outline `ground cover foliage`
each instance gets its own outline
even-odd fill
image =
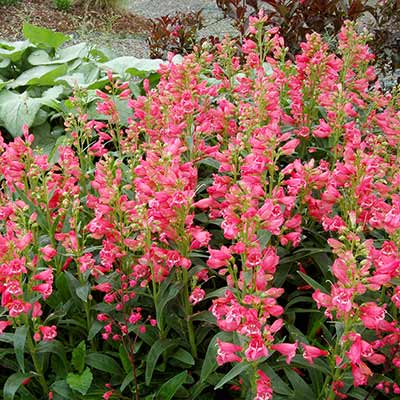
[[[96,111],[96,103],[99,99],[95,90],[104,88],[108,81],[107,72],[111,67],[116,74],[131,78],[153,77],[162,60],[143,60],[128,56],[110,59],[107,53],[86,43],[67,46],[70,36],[30,24],[25,22],[23,29],[25,40],[17,41],[0,41],[0,125],[3,129],[3,137],[8,138],[22,135],[22,127],[34,128],[36,135],[36,145],[43,145],[49,152],[64,133],[64,116],[73,110],[69,98],[75,88],[85,89],[85,102],[90,118],[103,118]],[[126,126],[128,113],[127,100],[116,99],[116,105],[124,123]],[[140,87],[132,81],[129,86],[136,94],[140,94]]]
[[[0,335],[1,384],[4,399],[219,399],[340,399],[395,398],[399,393],[400,349],[398,311],[400,303],[399,91],[383,93],[377,82],[365,37],[359,36],[349,22],[339,32],[337,52],[333,54],[318,34],[309,35],[294,59],[289,58],[277,28],[268,29],[268,19],[261,13],[250,20],[249,37],[243,41],[242,57],[230,40],[196,49],[193,54],[161,64],[156,77],[122,60],[108,66],[107,83],[96,91],[98,121],[89,118],[88,86],[82,85],[69,100],[70,111],[65,118],[66,134],[54,153],[41,152],[35,144],[35,127],[22,126],[23,135],[0,143],[1,196],[0,279],[1,304]],[[141,81],[133,86],[123,79],[130,68]],[[126,120],[117,108],[120,101],[127,103],[131,111]]]

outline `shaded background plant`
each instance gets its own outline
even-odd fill
[[[198,31],[202,28],[203,22],[202,11],[197,12],[185,13],[177,13],[174,15],[167,15],[154,19],[150,20],[151,28],[149,33],[148,42],[151,58],[161,58],[166,59],[169,52],[183,55],[192,52],[197,40]]]

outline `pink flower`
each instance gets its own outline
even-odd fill
[[[224,342],[217,338],[217,347],[218,347],[216,360],[217,360],[218,365],[222,365],[229,362],[239,362],[243,359],[234,353],[241,350],[242,352],[242,347],[228,342]]]
[[[97,285],[92,287],[92,290],[96,290],[104,293],[108,293],[112,290],[112,286],[110,282],[103,282]]]
[[[232,256],[229,250],[226,246],[222,246],[220,250],[214,250],[210,248],[208,249],[210,254],[210,256],[208,260],[207,259],[207,264],[210,268],[215,269],[216,269],[227,266],[228,262]]]
[[[44,270],[33,276],[33,279],[36,280],[48,281],[52,282],[53,278],[53,272],[52,268],[46,268],[48,269]]]
[[[329,354],[328,351],[322,350],[316,347],[302,343],[302,346],[304,350],[303,355],[304,359],[308,361],[311,364],[313,364],[315,358],[323,356],[327,356]]]
[[[42,296],[45,301],[51,295],[53,290],[52,285],[51,283],[42,283],[42,284],[35,286],[32,287],[32,290],[39,292]]]
[[[54,340],[57,335],[57,329],[55,325],[51,325],[53,326],[39,326],[40,333],[43,335],[43,341],[50,341]]]
[[[32,306],[28,303],[24,303],[23,301],[17,300],[13,300],[11,303],[7,304],[8,312],[9,310],[9,315],[14,318],[14,317],[18,317],[21,313],[26,313],[30,310]]]
[[[39,302],[35,302],[33,305],[32,314],[32,318],[37,318],[41,316],[42,315],[41,304]]]
[[[280,149],[281,153],[285,155],[291,155],[295,150],[298,145],[299,145],[300,141],[298,138],[290,140],[286,143]]]
[[[114,392],[114,390],[110,390],[110,391],[105,392],[102,397],[103,397],[104,400],[109,400],[113,394]]]
[[[296,351],[298,346],[298,342],[296,340],[296,342],[292,344],[290,343],[286,343],[272,344],[271,349],[275,350],[282,354],[282,355],[286,357],[286,363],[289,364],[296,354]]]
[[[57,253],[57,252],[52,246],[48,245],[47,245],[39,250],[41,251],[43,260],[47,262],[51,261]]]
[[[320,123],[314,131],[314,136],[318,138],[326,138],[330,136],[332,132],[332,128],[322,119],[320,119]]]
[[[205,296],[205,291],[199,287],[194,288],[194,289],[189,297],[189,301],[194,305],[195,305],[201,301]]]
[[[128,319],[129,323],[134,324],[138,322],[141,318],[142,317],[140,312],[134,312],[133,314],[132,312]]]
[[[360,309],[361,314],[360,317],[363,324],[366,328],[371,329],[378,329],[384,320],[385,316],[385,307],[379,307],[376,303],[372,302],[368,302],[361,306]]]
[[[0,321],[0,335],[3,334],[4,331],[7,327],[8,326],[12,324],[10,321]]]
[[[254,361],[262,357],[266,357],[268,355],[268,351],[261,336],[255,336],[253,337],[252,337],[245,352],[246,357],[249,362]]]
[[[258,370],[257,373],[259,377],[256,382],[256,395],[253,400],[269,400],[273,398],[273,392],[270,380],[266,374],[261,370]]]

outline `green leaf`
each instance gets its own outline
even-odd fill
[[[6,343],[13,344],[14,340],[14,334],[6,332],[0,335],[0,342],[4,342]]]
[[[0,58],[0,69],[4,69],[8,67],[10,64],[11,63],[10,59],[3,58],[5,59]]]
[[[22,57],[22,56],[26,49],[30,48],[30,43],[27,41],[18,41],[12,42],[4,41],[4,40],[0,42],[0,57],[3,58],[9,59],[13,62],[15,62],[19,61]]]
[[[57,144],[61,146],[63,138],[65,140],[64,132],[59,130],[55,129],[51,132],[51,126],[49,122],[45,122],[44,124],[39,127],[32,128],[35,135],[35,138],[33,143],[33,147],[38,150],[39,149],[45,154],[49,155],[49,161],[53,164],[56,160],[54,156],[50,157],[52,155],[52,151]],[[57,155],[58,158],[58,152]]]
[[[199,321],[206,322],[211,324],[216,325],[216,319],[211,312],[207,311],[202,311],[200,312],[195,314],[190,317],[191,320],[194,321]]]
[[[205,299],[215,298],[220,297],[224,297],[226,292],[228,289],[228,287],[222,287],[208,293],[205,297]]]
[[[158,339],[152,346],[147,356],[146,364],[145,377],[145,382],[148,387],[151,381],[152,376],[156,365],[159,358],[165,351],[171,348],[175,347],[180,344],[177,341],[169,339]]]
[[[270,378],[274,393],[277,393],[289,396],[291,396],[293,393],[289,386],[279,377],[271,367],[265,364],[261,367],[269,378]]]
[[[170,379],[162,385],[158,392],[156,396],[156,400],[171,400],[177,391],[185,382],[188,375],[187,371],[184,371]]]
[[[49,29],[33,25],[28,23],[24,23],[22,31],[25,38],[29,40],[31,43],[41,45],[52,48],[57,48],[70,39],[71,37],[58,32],[55,32]]]
[[[55,55],[54,57],[51,57],[47,51],[40,49],[33,52],[29,55],[28,60],[29,63],[34,66],[42,65],[63,64],[67,63],[76,59],[80,59],[88,55],[88,47],[86,43],[80,43],[75,45],[60,49]]]
[[[157,340],[158,330],[156,327],[148,326],[145,332],[141,332],[138,325],[133,325],[129,328],[129,332],[133,332],[141,338],[147,345],[152,346],[155,342]]]
[[[55,381],[51,386],[51,390],[55,393],[64,398],[68,400],[73,399],[73,393],[65,380],[58,380],[60,381]]]
[[[82,301],[87,302],[87,300],[91,287],[89,283],[85,283],[87,284],[80,286],[75,289],[75,291],[77,295]]]
[[[284,371],[295,392],[296,396],[296,400],[306,400],[315,399],[316,397],[310,386],[299,376],[296,372],[289,368],[284,368]]]
[[[79,343],[79,345],[73,350],[72,355],[72,364],[79,373],[80,373],[84,370],[86,351],[86,346],[84,341],[83,341]]]
[[[216,361],[217,351],[217,347],[216,342],[218,338],[223,341],[228,341],[232,340],[232,334],[225,332],[219,332],[212,338],[208,346],[201,370],[200,377],[200,382],[205,382],[210,375],[219,367]]]
[[[309,276],[305,274],[300,271],[298,271],[298,273],[312,288],[316,290],[318,289],[322,292],[326,294],[329,294],[328,290],[316,281]]]
[[[0,91],[8,85],[6,84],[10,84],[8,83],[12,82],[12,80],[4,81],[4,80],[0,78]]]
[[[25,373],[24,355],[25,345],[27,334],[27,328],[24,324],[24,326],[20,326],[16,328],[14,336],[14,348],[17,361],[20,368],[23,373]]]
[[[31,68],[25,71],[21,74],[14,81],[7,85],[8,88],[15,88],[23,86],[51,86],[55,84],[55,80],[66,73],[68,68],[66,64],[60,65],[42,65]]]
[[[245,371],[250,368],[251,365],[247,363],[243,362],[235,365],[218,383],[215,387],[214,389],[216,390],[220,388],[225,384],[229,382],[237,376]]]
[[[26,91],[20,94],[6,90],[0,91],[0,125],[6,128],[13,137],[22,136],[22,128],[25,124],[30,128],[34,123],[36,116],[42,105],[46,105],[57,98],[58,90],[54,89],[44,92],[42,97],[38,98],[31,98]]]
[[[160,59],[141,59],[131,56],[122,56],[124,57],[119,57],[102,64],[103,69],[107,70],[111,70],[114,72],[122,75],[126,73],[143,78],[148,76],[151,72],[156,72],[164,61]]]
[[[120,387],[120,391],[123,392],[128,385],[133,381],[133,374],[134,373],[130,372],[125,377]]]
[[[204,390],[205,389],[209,386],[208,383],[198,381],[195,385],[192,386],[191,394],[190,398],[191,400],[195,400]]]
[[[190,353],[182,348],[179,348],[178,350],[174,352],[174,353],[171,357],[185,364],[192,365],[196,364],[195,363],[195,361]]]
[[[69,373],[67,376],[66,380],[71,389],[75,390],[82,394],[83,395],[85,395],[90,387],[93,379],[93,376],[89,368],[86,368],[82,374],[77,374]]]
[[[32,374],[26,373],[22,373],[18,372],[9,376],[7,380],[4,385],[3,392],[3,396],[4,400],[13,400],[16,393],[24,381],[28,378],[32,376]]]
[[[161,289],[158,297],[157,312],[157,319],[164,319],[164,310],[166,306],[172,299],[176,298],[183,286],[183,282],[176,282],[170,285],[168,281],[164,281],[161,285]]]
[[[100,78],[100,68],[96,63],[92,62],[86,62],[88,63],[83,63],[72,71],[69,71],[64,75],[56,79],[57,83],[62,83],[72,88],[78,86],[84,88],[88,88],[95,89],[104,87],[108,81],[108,77]],[[90,97],[87,101],[91,101]]]
[[[311,297],[303,296],[300,295],[296,297],[289,301],[285,307],[286,311],[287,310],[292,306],[295,304],[300,303],[310,303],[314,304],[314,302],[312,298]]]
[[[45,342],[43,341],[38,344],[36,348],[36,352],[39,354],[44,353],[51,353],[56,355],[63,363],[66,368],[67,364],[67,361],[65,351],[63,344],[59,341],[55,340]]]
[[[124,369],[127,374],[130,374],[132,371],[132,366],[129,357],[128,353],[124,345],[121,343],[119,347],[119,353],[120,359],[122,363]]]
[[[115,359],[105,354],[99,353],[91,353],[86,356],[86,364],[93,368],[95,368],[101,371],[110,373],[110,374],[119,376],[123,375],[123,372],[119,365],[115,360]]]
[[[272,234],[271,232],[267,230],[262,229],[257,232],[257,237],[259,241],[261,249],[265,249],[269,242],[272,236]]]
[[[92,340],[101,330],[104,325],[100,322],[96,320],[95,320],[89,330],[88,335],[88,340]]]

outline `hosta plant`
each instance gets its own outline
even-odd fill
[[[67,139],[52,158],[32,149],[33,135],[25,129],[24,137],[1,145],[0,168],[2,187],[0,209],[1,353],[3,398],[8,399],[173,399],[250,399],[393,399],[399,394],[400,330],[398,315],[400,304],[400,164],[399,141],[400,117],[398,92],[383,94],[377,83],[365,37],[357,35],[352,24],[346,23],[339,33],[337,53],[332,53],[318,34],[309,35],[293,61],[287,59],[284,42],[276,29],[268,29],[263,13],[250,19],[250,37],[243,42],[244,61],[237,59],[235,46],[228,38],[218,45],[215,54],[200,50],[183,58],[182,63],[170,62],[159,67],[160,81],[154,88],[144,79],[142,95],[132,99],[129,84],[108,73],[109,82],[98,94],[97,112],[107,117],[99,121],[88,119],[83,91],[76,91],[70,102],[75,111],[66,120]],[[115,100],[128,101],[131,111],[127,129],[123,125]]]
[[[162,60],[143,60],[128,56],[111,59],[102,51],[84,43],[77,44],[70,46],[61,46],[70,40],[70,36],[26,23],[23,29],[25,40],[16,42],[0,41],[0,126],[4,128],[4,136],[9,137],[22,136],[22,130],[23,124],[35,129],[37,142],[48,147],[54,145],[55,141],[64,133],[64,115],[70,111],[68,98],[76,86],[87,91],[87,106],[91,117],[99,117],[95,112],[95,102],[99,99],[96,95],[96,89],[103,88],[108,81],[107,70],[114,70],[114,74],[122,79],[136,79],[136,82],[130,82],[131,87],[136,93],[140,93],[140,82],[143,77],[157,78],[155,73]],[[118,110],[126,115],[128,110],[126,101],[117,103]],[[125,117],[124,124],[128,124]]]

